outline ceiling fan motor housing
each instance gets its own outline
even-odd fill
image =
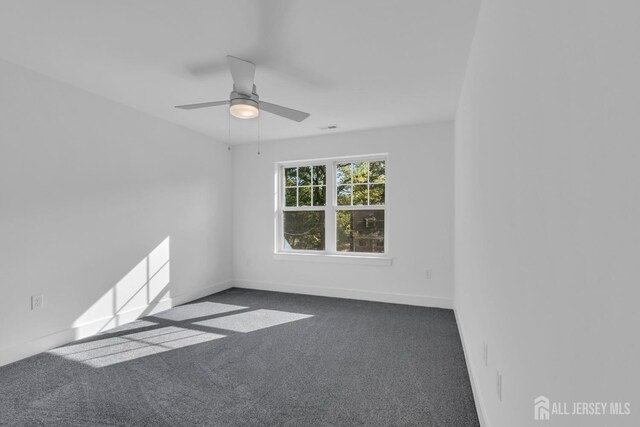
[[[254,108],[259,108],[258,99],[258,97],[252,98],[248,98],[243,95],[241,97],[231,98],[230,102],[230,106],[241,104],[244,105],[250,105],[256,107]],[[232,95],[237,94],[236,92],[232,92]]]
[[[256,92],[256,87],[254,83],[253,89],[251,94],[246,94],[235,91],[235,84],[234,86],[234,90],[231,92],[229,97],[231,105],[238,104],[246,104],[253,105],[257,107],[259,102],[259,97]]]

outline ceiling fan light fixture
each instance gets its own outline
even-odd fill
[[[251,119],[259,117],[259,110],[257,102],[247,99],[236,99],[231,101],[231,104],[229,108],[230,114],[235,117],[241,119]]]

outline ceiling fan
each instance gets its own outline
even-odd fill
[[[235,117],[242,119],[252,119],[258,117],[261,110],[298,122],[300,122],[309,117],[309,113],[304,112],[263,101],[259,99],[254,82],[255,76],[255,66],[252,62],[228,55],[226,57],[233,81],[233,91],[230,93],[229,100],[208,102],[193,104],[181,105],[174,107],[176,108],[189,110],[224,105],[229,105],[229,113]]]

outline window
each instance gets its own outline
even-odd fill
[[[336,247],[337,252],[355,252],[384,253],[385,191],[385,160],[372,161],[336,163]]]
[[[278,218],[276,242],[277,252],[302,252],[311,253],[379,256],[386,253],[385,237],[386,233],[385,221],[386,213],[386,158],[382,156],[369,156],[352,159],[336,159],[278,164]]]
[[[289,167],[283,168],[284,174],[284,204],[282,217],[283,221],[282,225],[284,249],[291,250],[325,250],[325,216],[326,194],[326,165],[305,165],[307,166]]]

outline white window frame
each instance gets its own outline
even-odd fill
[[[353,263],[379,265],[391,265],[391,257],[389,251],[389,204],[386,196],[389,183],[389,160],[387,152],[378,154],[360,155],[315,159],[277,162],[275,166],[275,215],[274,258],[278,260],[296,260],[345,263]],[[337,194],[336,173],[338,164],[364,162],[385,161],[385,205],[337,206]],[[337,238],[336,216],[339,210],[384,210],[384,253],[358,252],[342,252],[336,250]],[[284,207],[285,189],[284,168],[325,165],[326,169],[326,193],[325,206]],[[308,250],[284,249],[283,211],[306,211],[324,211],[325,221],[325,249],[321,251]]]

